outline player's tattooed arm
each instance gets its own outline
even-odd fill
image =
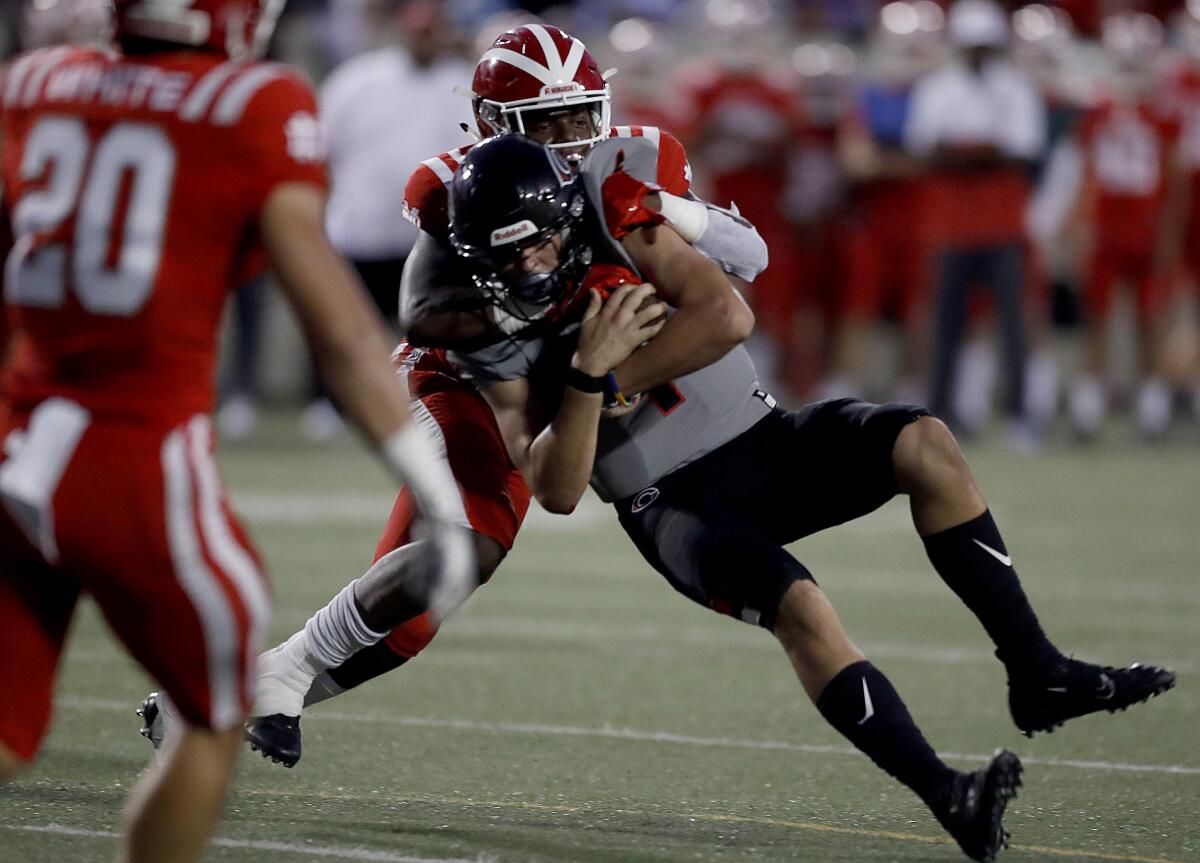
[[[644,302],[654,294],[650,285],[627,284],[617,289],[603,305],[599,294],[593,290],[580,329],[580,335],[561,403],[552,417],[546,417],[531,398],[529,382],[522,378],[494,383],[480,390],[492,408],[507,449],[539,503],[550,512],[565,514],[572,512],[587,488],[593,469],[603,397],[602,387],[595,383],[662,328],[663,303]]]
[[[492,330],[484,296],[471,285],[470,278],[462,262],[447,243],[422,230],[405,264],[399,291],[399,324],[408,341],[415,346],[450,348],[463,347]]]
[[[655,287],[660,297],[676,309],[657,336],[631,355],[614,370],[620,389],[627,395],[639,393],[712,364],[746,338],[753,328],[754,317],[746,303],[717,265],[697,252],[673,231],[657,227],[631,233],[621,243],[638,269]]]

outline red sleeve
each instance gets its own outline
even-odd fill
[[[325,145],[317,117],[316,101],[311,88],[296,71],[284,70],[255,94],[238,123],[238,139],[246,149],[246,173],[241,185],[255,210],[259,209],[271,191],[278,185],[288,182],[303,182],[327,188]]]
[[[447,239],[449,234],[448,197],[446,185],[427,164],[422,163],[411,175],[407,182],[404,192],[403,211],[405,217],[420,229],[439,239]]]
[[[657,183],[666,191],[677,196],[684,196],[691,187],[691,169],[684,147],[678,139],[664,130],[660,130]]]

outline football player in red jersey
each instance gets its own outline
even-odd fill
[[[690,171],[682,145],[668,133],[653,127],[611,127],[609,84],[583,44],[555,27],[530,23],[503,33],[479,60],[472,85],[479,135],[514,132],[547,144],[576,164],[594,143],[609,137],[630,138],[630,172],[620,171],[609,197],[623,208],[626,222],[664,221],[733,276],[749,280],[765,267],[765,248],[751,225],[731,214],[689,197]],[[469,146],[428,159],[415,170],[407,186],[403,207],[422,231],[406,266],[401,292],[401,320],[408,337],[394,357],[414,399],[413,412],[442,442],[463,496],[459,522],[475,540],[479,581],[486,582],[511,547],[529,506],[530,491],[510,460],[489,406],[448,360],[441,348],[464,344],[495,331],[483,300],[449,245],[448,185]],[[394,584],[411,578],[413,499],[402,491],[376,549],[376,564],[349,587],[366,613],[367,627],[354,633],[362,649],[341,665],[326,663],[306,648],[303,630],[260,658],[261,694],[246,732],[253,748],[291,767],[300,757],[299,716],[303,706],[328,698],[398,666],[417,655],[436,634],[436,621],[424,610],[396,600]],[[618,384],[633,395],[650,379],[659,382],[678,374],[680,360],[689,371],[707,364],[728,345],[724,334],[731,316],[726,292],[692,291],[675,316],[687,337],[674,345],[667,375],[651,371]],[[651,185],[634,179],[633,160],[653,162],[638,166]]]
[[[1161,25],[1149,15],[1112,15],[1103,22],[1103,42],[1117,69],[1109,89],[1084,118],[1077,137],[1086,162],[1081,204],[1089,212],[1093,241],[1085,287],[1086,332],[1081,372],[1069,392],[1069,410],[1075,434],[1087,440],[1097,434],[1106,414],[1107,391],[1103,380],[1113,291],[1119,283],[1134,293],[1138,326],[1140,386],[1135,405],[1139,430],[1149,438],[1163,432],[1170,418],[1171,390],[1158,374],[1168,279],[1159,252],[1163,236],[1168,177],[1173,173],[1179,123],[1162,112],[1152,89],[1151,62],[1161,43]]]
[[[252,60],[273,29],[277,0],[117,0],[118,51],[66,46],[26,53],[4,69],[0,84],[0,168],[6,203],[5,311],[8,343],[0,396],[0,633],[0,779],[8,779],[33,759],[47,731],[58,661],[78,597],[89,593],[132,656],[169,692],[183,721],[163,755],[131,794],[119,857],[130,862],[197,860],[215,826],[256,681],[253,669],[270,614],[270,592],[254,549],[231,512],[213,457],[209,417],[217,330],[226,296],[246,271],[268,256],[333,386],[392,471],[409,483],[432,527],[431,572],[445,573],[458,588],[475,573],[469,540],[453,520],[458,493],[444,459],[411,415],[388,361],[386,336],[354,277],[323,237],[325,172],[314,99],[308,86],[287,68]],[[344,603],[326,610],[325,618],[358,612]]]

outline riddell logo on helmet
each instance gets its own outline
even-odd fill
[[[567,82],[569,83],[556,84],[543,86],[541,89],[541,96],[550,96],[576,92],[585,90],[583,86],[576,82]]]
[[[523,220],[512,225],[494,230],[491,234],[490,243],[492,247],[513,242],[524,237],[537,233],[537,226],[531,220]]]

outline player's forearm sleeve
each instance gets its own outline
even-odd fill
[[[695,249],[722,267],[725,271],[746,281],[753,281],[768,265],[768,250],[766,244],[753,225],[739,215],[734,204],[727,210],[706,202],[708,217],[706,229],[693,244]]]
[[[399,302],[399,320],[402,332],[410,332],[426,316],[440,312],[459,311],[482,308],[485,302],[482,294],[472,286],[469,275],[448,244],[442,244],[429,234],[421,233],[406,262],[400,285]]]

